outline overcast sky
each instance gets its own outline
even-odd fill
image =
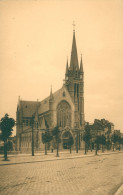
[[[123,133],[123,0],[117,0],[64,0],[60,1],[52,0],[4,0],[0,2],[0,67],[0,119],[6,113],[15,118],[16,116],[16,109],[18,100],[18,96],[20,96],[22,100],[42,100],[49,95],[51,86],[52,83],[53,91],[54,92],[62,86],[64,77],[67,57],[70,63],[70,58],[73,34],[73,28],[72,24],[74,19],[76,24],[76,28],[75,32],[76,36],[77,48],[79,61],[82,52],[85,78],[84,81],[84,88],[85,92],[84,96],[85,100],[85,120],[92,123],[96,117],[98,119],[104,118],[114,123],[116,129],[120,129]]]

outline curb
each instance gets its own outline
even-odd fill
[[[123,183],[118,189],[114,195],[120,195],[120,194],[123,190]]]
[[[98,157],[103,155],[107,155],[118,154],[123,153],[123,152],[113,152],[109,153],[103,153],[96,155],[91,155],[93,154],[89,155],[76,156],[70,157],[61,157],[57,158],[59,157],[50,159],[38,160],[37,161],[35,160],[36,161],[18,162],[12,163],[0,164],[0,166],[12,165],[25,164],[31,163],[44,162],[62,160],[71,159],[82,158],[91,157],[98,156]],[[114,194],[117,195],[119,194]]]

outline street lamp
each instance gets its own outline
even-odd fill
[[[77,129],[76,142],[76,151],[78,154],[78,129]]]
[[[34,126],[34,116],[32,114],[32,156],[34,156],[34,128],[33,130]]]

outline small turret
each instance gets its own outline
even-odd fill
[[[53,100],[52,87],[51,85],[50,97],[50,100]]]
[[[81,55],[80,68],[80,74],[83,74],[83,66],[82,59],[82,55]]]
[[[49,103],[50,117],[50,127],[53,127],[54,119],[54,99],[52,91],[52,87],[51,85],[51,90],[50,94]]]
[[[68,59],[67,57],[66,69],[66,75],[65,73],[66,77],[68,73]]]

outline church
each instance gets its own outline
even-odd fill
[[[84,122],[85,124],[84,117],[84,75],[83,68],[82,55],[79,64],[78,58],[76,42],[75,31],[74,29],[73,34],[71,55],[70,64],[67,59],[66,65],[65,80],[62,87],[60,89],[53,93],[51,88],[51,90],[48,97],[41,101],[24,101],[19,98],[17,106],[16,117],[17,125],[16,129],[17,143],[17,150],[21,152],[30,152],[32,147],[32,134],[34,141],[34,151],[43,151],[45,146],[42,141],[42,133],[47,131],[51,132],[53,128],[57,126],[60,131],[60,137],[61,141],[59,145],[59,149],[69,149],[68,139],[69,141],[69,136],[73,136],[74,143],[72,147],[75,150],[77,142],[79,149],[83,147],[82,135],[84,130]],[[51,149],[51,147],[55,147],[52,142],[48,144],[48,149]],[[31,125],[33,120],[33,126]],[[32,133],[33,130],[33,135]]]

